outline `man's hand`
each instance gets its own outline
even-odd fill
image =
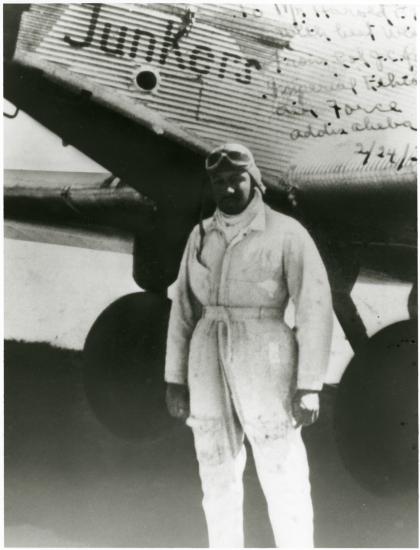
[[[292,413],[296,423],[295,427],[304,426],[308,426],[314,423],[318,419],[319,413],[319,396],[318,392],[311,390],[297,390],[292,401]]]
[[[188,387],[185,385],[172,383],[168,383],[166,387],[166,404],[170,415],[175,418],[185,420],[188,418],[190,412],[189,403],[189,394]]]

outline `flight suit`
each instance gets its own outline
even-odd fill
[[[243,547],[243,490],[242,477],[246,459],[244,433],[251,444],[258,474],[268,505],[270,519],[277,547],[309,547],[313,545],[313,521],[307,458],[299,427],[295,428],[291,411],[291,401],[296,389],[321,390],[328,360],[332,328],[332,304],[327,274],[318,252],[309,234],[296,220],[276,212],[267,206],[258,191],[255,217],[228,243],[214,217],[204,221],[204,241],[200,256],[200,233],[197,225],[191,233],[182,260],[171,311],[168,331],[165,379],[169,383],[188,384],[190,393],[190,415],[186,423],[192,428],[204,498],[203,503],[211,547]],[[295,331],[289,328],[282,317],[290,297],[295,304]]]

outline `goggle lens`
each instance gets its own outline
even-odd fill
[[[238,162],[236,161],[245,162],[249,162],[250,160],[249,156],[245,153],[236,151],[232,151],[226,154],[231,161]]]
[[[235,166],[247,166],[252,160],[249,155],[245,152],[235,151],[227,151],[223,150],[221,151],[217,151],[209,155],[206,160],[206,166],[207,170],[212,170],[218,167],[221,163],[225,157],[229,162]]]
[[[223,156],[221,152],[216,152],[209,155],[206,160],[206,165],[208,169],[218,165],[222,157]]]

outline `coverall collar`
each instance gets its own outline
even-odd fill
[[[255,186],[254,191],[255,195],[251,202],[255,204],[254,201],[256,201],[256,207],[257,213],[250,222],[245,231],[264,231],[266,227],[266,220],[265,205],[262,196],[261,191]],[[207,231],[218,230],[216,216],[214,213],[207,228]],[[248,204],[247,208],[250,206]]]

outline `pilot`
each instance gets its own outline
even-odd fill
[[[184,252],[172,305],[168,331],[165,372],[167,405],[171,415],[184,420],[192,428],[203,494],[203,506],[207,523],[210,547],[243,547],[243,473],[246,460],[245,435],[251,446],[260,482],[267,501],[270,519],[277,547],[313,547],[313,516],[307,458],[300,427],[313,423],[319,415],[319,399],[329,355],[332,327],[332,309],[330,288],[326,271],[317,249],[305,228],[296,220],[274,211],[263,202],[264,187],[259,170],[250,151],[241,144],[227,143],[213,150],[206,160],[206,167],[217,208],[213,216],[196,226],[191,233]],[[294,331],[284,322],[284,313],[290,298],[294,305]]]

